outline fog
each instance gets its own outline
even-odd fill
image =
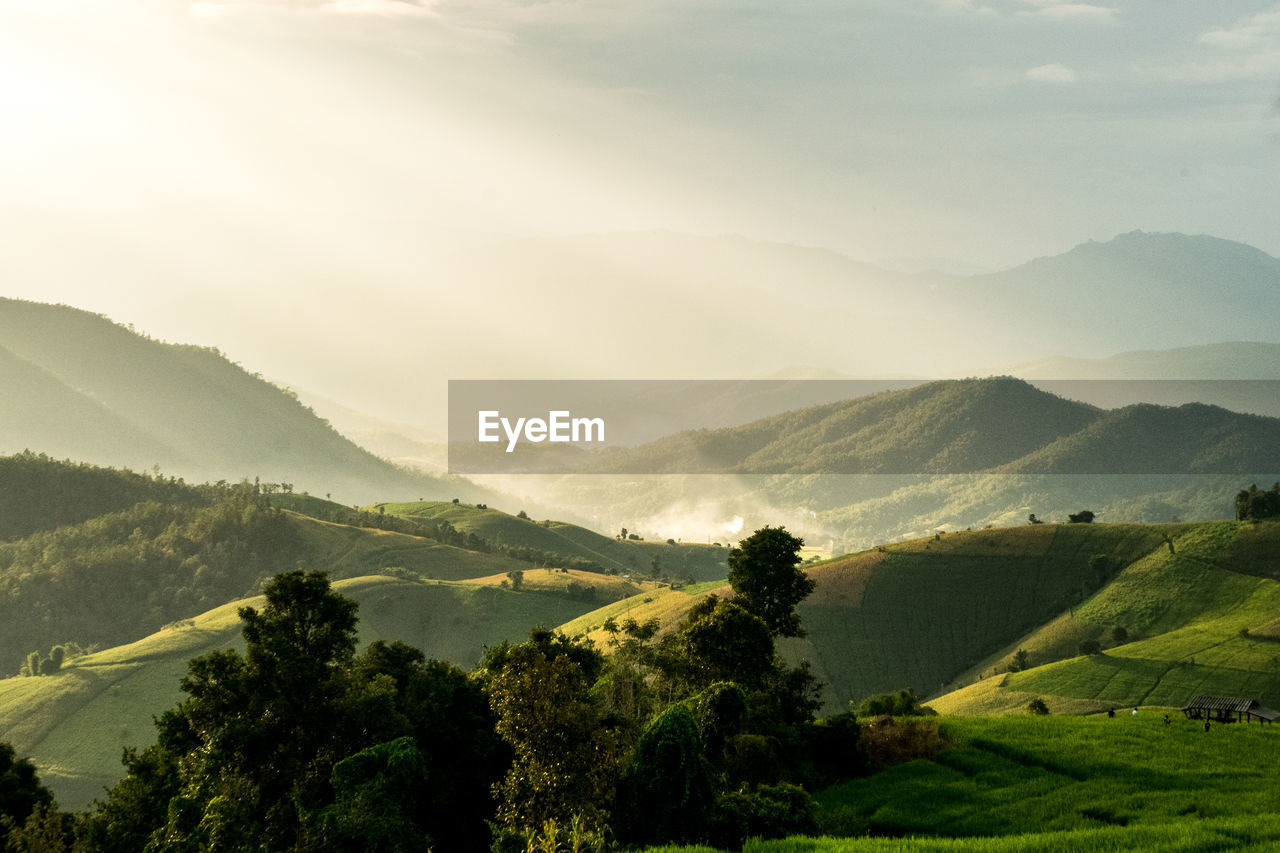
[[[87,307],[163,339],[216,346],[251,370],[376,416],[423,424],[438,417],[448,377],[752,377],[794,365],[862,375],[954,375],[975,367],[1050,356],[920,314],[937,280],[894,278],[848,259],[897,270],[990,271],[1136,228],[1216,234],[1280,254],[1275,98],[1280,67],[1280,6],[1268,2],[1079,4],[1037,0],[775,4],[357,0],[198,2],[0,0],[0,170],[3,295]]]

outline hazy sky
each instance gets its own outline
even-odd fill
[[[433,260],[450,248],[502,237],[662,229],[710,235],[727,234],[834,249],[857,259],[908,269],[991,270],[1134,229],[1212,234],[1280,252],[1280,3],[1187,0],[1075,4],[1045,0],[864,0],[833,2],[413,0],[204,0],[194,3],[129,0],[0,0],[0,294],[67,303],[104,312],[165,338],[219,346],[253,369],[305,386],[354,387],[377,361],[405,353],[406,304],[426,337],[440,321],[429,309],[460,283],[432,280]]]

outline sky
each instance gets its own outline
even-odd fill
[[[1136,229],[1210,234],[1280,253],[1280,3],[1184,0],[1072,3],[1050,0],[884,0],[767,2],[564,0],[0,0],[0,294],[98,310],[164,339],[218,346],[254,371],[391,416],[414,417],[416,410],[358,390],[379,363],[444,356],[404,341],[437,333],[443,311],[451,322],[473,322],[476,306],[455,293],[484,283],[446,279],[448,258],[520,238],[658,230],[820,247],[895,270],[991,271]],[[488,317],[495,338],[513,319]],[[502,291],[485,296],[501,312]]]

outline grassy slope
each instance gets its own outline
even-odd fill
[[[579,557],[623,573],[651,573],[654,556],[658,558],[660,571],[678,579],[691,576],[700,581],[725,576],[726,549],[696,544],[669,545],[664,542],[623,541],[599,534],[579,526],[552,520],[546,522],[523,519],[496,509],[480,509],[470,504],[426,501],[422,502],[379,504],[386,512],[411,518],[447,521],[460,531],[473,533],[491,543],[528,547],[569,557]]]
[[[745,850],[774,853],[911,850],[965,851],[1224,850],[1272,850],[1280,839],[1280,817],[1273,791],[1274,755],[1280,728],[1256,726],[1216,726],[1206,735],[1196,723],[1177,719],[1167,727],[1155,713],[1133,717],[1059,717],[945,718],[940,725],[955,746],[932,759],[913,761],[818,793],[820,827],[828,836],[890,835],[896,838],[795,839],[750,845]]]
[[[295,527],[303,536],[310,558],[307,568],[326,571],[337,577],[349,577],[367,574],[394,567],[403,568],[431,579],[455,580],[528,569],[530,564],[499,555],[480,553],[442,544],[430,539],[395,532],[331,523],[291,513]]]
[[[798,608],[809,637],[788,644],[787,655],[809,659],[829,685],[825,695],[828,710],[842,709],[848,701],[877,692],[911,686],[925,696],[988,655],[1057,615],[1079,598],[1080,589],[1092,583],[1087,565],[1092,554],[1106,553],[1122,564],[1140,558],[1163,540],[1161,527],[1130,525],[1045,525],[961,532],[892,545],[816,565],[808,571],[819,582],[814,594]]]
[[[1221,522],[1186,526],[1173,538],[1174,552],[1162,545],[1131,565],[1087,601],[1020,640],[1016,645],[1028,649],[1033,661],[1052,661],[1020,673],[998,676],[933,701],[934,707],[948,713],[989,713],[1015,710],[1039,694],[1056,710],[1142,705],[1179,706],[1196,693],[1249,696],[1280,706],[1280,583],[1272,579],[1279,556],[1280,523],[1253,525]],[[1094,656],[1071,656],[1081,639],[1107,638],[1115,625],[1126,628],[1130,641]]]
[[[194,618],[189,625],[168,628],[134,643],[112,648],[75,660],[54,677],[0,679],[0,738],[13,742],[20,754],[32,755],[63,806],[73,808],[85,804],[121,774],[120,751],[126,745],[142,746],[153,740],[151,718],[180,699],[178,685],[190,658],[216,649],[240,646],[238,607],[262,603],[260,598],[227,604]],[[378,639],[405,641],[433,656],[468,668],[477,662],[485,647],[508,639],[520,641],[534,625],[554,625],[570,620],[592,605],[563,595],[533,592],[513,592],[488,585],[437,581],[408,581],[384,577],[365,577],[336,582],[336,589],[360,602],[362,644]]]
[[[1097,584],[1088,567],[1091,556],[1106,554],[1119,566],[1140,562],[1164,547],[1165,535],[1192,535],[1196,530],[1236,529],[1228,522],[1222,529],[1209,525],[1040,525],[962,532],[887,546],[809,566],[807,571],[817,582],[816,590],[799,608],[808,637],[782,643],[782,653],[790,660],[808,659],[826,686],[826,712],[842,711],[849,702],[877,692],[911,686],[926,696],[953,679],[963,683],[1006,663],[1028,634],[1054,626]],[[600,626],[607,617],[659,618],[665,631],[674,628],[703,593],[730,591],[723,584],[708,583],[681,590],[640,594],[585,615],[562,628],[601,640]],[[993,681],[978,684],[969,700],[1000,711],[1024,706],[1030,697],[991,695]],[[1100,707],[1081,696],[1059,700],[1054,709],[1084,712]],[[1079,640],[1074,633],[1057,640],[1058,657],[1072,656]],[[1099,616],[1100,623],[1088,625],[1089,637],[1111,630],[1110,617]],[[1135,591],[1124,594],[1137,602]]]

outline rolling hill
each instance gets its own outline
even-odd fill
[[[963,474],[990,471],[1033,474],[1233,473],[1280,470],[1280,456],[1273,449],[1280,440],[1280,419],[1231,412],[1216,406],[1192,404],[1176,407],[1135,404],[1109,410],[1068,400],[1010,376],[980,379],[946,380],[793,411],[736,427],[681,432],[635,448],[608,451],[590,465],[592,471],[648,473],[727,473],[757,475],[856,474],[872,475]]]
[[[124,773],[119,754],[124,746],[143,746],[153,741],[152,717],[181,699],[179,684],[190,658],[221,648],[242,648],[238,607],[262,605],[259,598],[234,601],[169,626],[134,643],[75,658],[55,675],[0,679],[0,739],[12,742],[20,753],[35,757],[42,780],[54,791],[62,808],[81,808]],[[597,575],[576,575],[576,583],[589,586],[600,583],[599,597],[586,598],[556,589],[516,592],[482,580],[471,583],[380,577],[353,578],[336,582],[335,589],[360,603],[360,643],[400,640],[425,651],[427,655],[468,668],[478,661],[485,646],[524,639],[533,626],[561,624],[621,591],[618,580]]]
[[[870,694],[911,686],[924,695],[948,694],[937,700],[938,709],[951,713],[1020,710],[1037,694],[1060,712],[1095,712],[1106,702],[1131,705],[1157,697],[1162,704],[1179,704],[1195,692],[1248,692],[1280,705],[1280,608],[1280,523],[1205,522],[1163,525],[1047,524],[956,532],[884,546],[808,566],[817,588],[798,608],[808,637],[783,642],[782,651],[791,660],[808,660],[827,685],[824,710],[833,713]],[[563,627],[602,640],[601,626],[607,617],[659,618],[665,632],[674,629],[702,594],[730,592],[723,584],[709,583],[690,588],[644,593],[586,614]],[[1077,658],[1079,643],[1095,639],[1110,647],[1117,625],[1128,631],[1128,643],[1099,657]],[[1025,648],[1033,664],[1057,661],[1022,673],[1006,673],[1016,651]],[[1093,560],[1102,554],[1110,565],[1106,576],[1099,575]]]
[[[377,504],[376,508],[389,514],[407,518],[447,522],[460,531],[472,533],[493,544],[532,549],[593,564],[602,570],[645,575],[663,575],[679,580],[705,581],[722,577],[726,574],[727,552],[724,548],[693,543],[652,542],[608,537],[578,525],[548,519],[536,521],[491,508],[459,503],[428,501],[424,502]]]
[[[190,480],[239,480],[244,478],[293,483],[300,489],[335,492],[351,502],[378,496],[465,495],[482,499],[483,491],[458,479],[442,480],[402,470],[370,454],[336,432],[290,393],[235,365],[215,349],[165,343],[142,336],[99,315],[66,307],[0,298],[0,392],[7,402],[0,415],[0,454],[28,450],[104,465],[149,470],[156,466]]]
[[[540,567],[573,568],[586,556],[599,573],[650,575],[655,567],[682,580],[690,573],[723,576],[725,548],[618,541],[552,520],[536,524],[496,511],[443,503],[433,517],[366,513],[320,498],[265,489],[248,484],[191,486],[175,480],[63,462],[26,453],[0,460],[0,620],[0,674],[15,673],[33,650],[44,654],[55,644],[73,642],[85,647],[113,646],[136,640],[169,624],[255,592],[268,577],[296,567],[325,571],[336,579],[391,572],[404,577],[448,581],[499,576]],[[541,536],[534,551],[518,547],[507,527]],[[613,600],[627,584],[600,576],[612,590],[599,601]],[[574,576],[577,590],[598,580]],[[468,528],[463,522],[470,515],[484,522]],[[442,515],[457,519],[462,529],[454,528]]]
[[[1180,707],[1193,694],[1245,696],[1273,705],[1280,704],[1280,565],[1276,556],[1280,538],[1280,525],[1268,522],[1254,525],[1230,523],[1195,525],[1171,536],[1172,547],[1161,547],[1126,567],[1114,580],[1070,611],[1018,639],[1017,646],[1028,652],[1034,668],[1007,673],[1012,647],[979,665],[988,678],[938,698],[934,706],[949,713],[997,713],[1024,707],[1031,696],[1042,696],[1051,708],[1065,706],[1094,709],[1148,705]],[[1102,654],[1078,655],[1080,641],[1100,639],[1107,648]],[[1115,626],[1126,630],[1123,642],[1113,639]]]
[[[807,659],[827,685],[825,710],[833,713],[869,694],[913,685],[945,713],[1022,713],[1030,697],[1041,696],[1055,712],[1088,713],[1113,705],[1179,704],[1194,692],[1246,693],[1280,705],[1280,621],[1280,523],[1201,522],[1171,525],[1046,524],[960,532],[895,544],[809,566],[818,588],[799,608],[808,637],[786,642],[781,650],[789,660]],[[75,659],[59,675],[0,680],[0,731],[35,756],[61,791],[80,802],[114,773],[119,745],[146,741],[148,718],[176,698],[176,683],[188,656],[235,642],[234,606],[226,605],[131,644]],[[509,577],[497,571],[455,582],[402,576],[340,580],[338,587],[361,601],[362,638],[398,638],[446,659],[468,666],[486,643],[521,637],[533,624],[559,624],[566,632],[602,638],[600,627],[608,617],[656,618],[670,631],[704,594],[729,592],[720,580],[676,590],[599,574],[526,568],[527,588],[519,592],[500,586]],[[1030,654],[1032,668],[1014,674],[1006,671],[1019,648]],[[1078,657],[1077,646],[1089,638],[1103,641],[1104,654]],[[1126,628],[1126,640],[1115,646],[1115,627]],[[1106,555],[1109,569],[1100,574],[1096,556]]]

